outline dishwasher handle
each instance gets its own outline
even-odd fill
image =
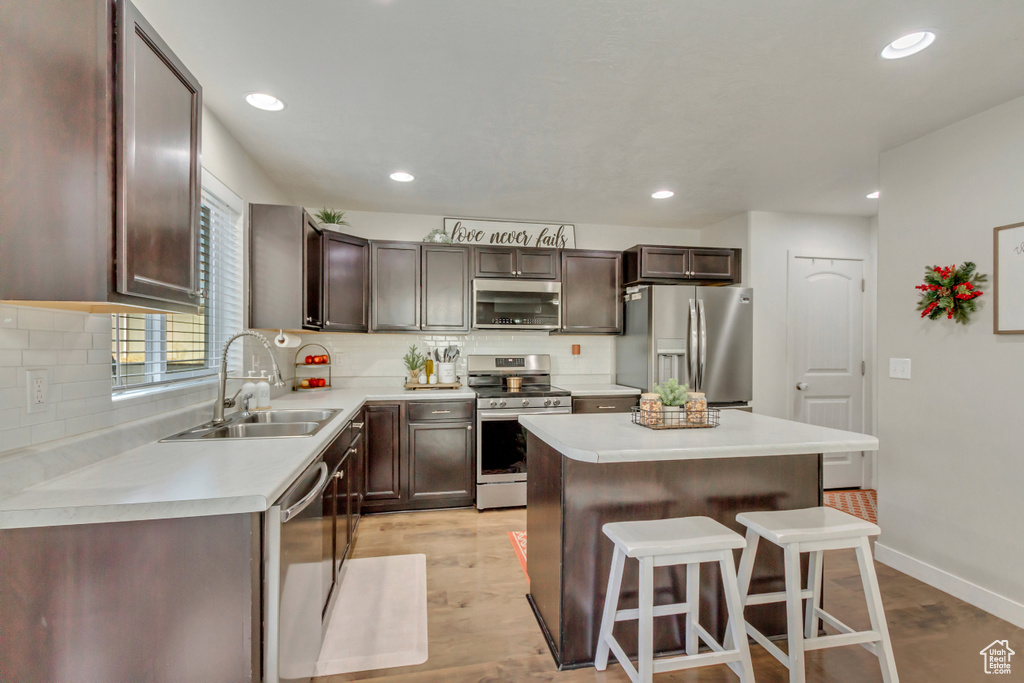
[[[290,507],[282,511],[281,516],[281,524],[287,523],[289,519],[301,512],[319,496],[323,491],[329,480],[327,464],[323,462],[320,462],[318,468],[320,472],[318,482],[307,495]]]

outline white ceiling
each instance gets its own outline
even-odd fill
[[[871,215],[878,203],[864,197],[877,187],[877,153],[1024,94],[1024,3],[1020,0],[617,0],[136,0],[136,4],[203,84],[205,102],[272,177],[296,202],[347,209],[633,225],[700,227],[750,209]],[[892,39],[923,28],[939,36],[931,49],[906,59],[886,62],[878,53]],[[248,107],[242,95],[253,90],[273,93],[288,104],[282,113],[268,113]],[[414,173],[414,183],[396,183],[387,176],[396,169]],[[663,187],[676,191],[673,199],[656,201],[649,194]]]

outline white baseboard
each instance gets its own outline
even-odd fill
[[[895,569],[981,609],[1020,628],[1024,628],[1024,605],[915,558],[876,542],[874,546],[875,560]]]

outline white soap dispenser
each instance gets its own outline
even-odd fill
[[[263,372],[260,379],[256,384],[256,409],[261,410],[267,410],[271,408],[271,391],[269,382],[265,372]]]
[[[241,410],[245,404],[245,400],[248,395],[249,398],[248,405],[250,410],[256,405],[257,389],[254,380],[253,372],[249,372],[248,377],[243,384],[238,395],[238,406]]]

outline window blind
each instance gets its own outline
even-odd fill
[[[233,199],[236,206],[242,202],[235,197],[221,198],[204,186],[201,199],[199,271],[201,287],[206,294],[199,314],[112,314],[112,384],[115,391],[120,391],[189,380],[217,374],[220,363],[220,350],[229,337],[242,329],[243,306],[242,297],[243,275],[241,214],[229,202]],[[229,369],[238,370],[242,351],[232,348]]]

